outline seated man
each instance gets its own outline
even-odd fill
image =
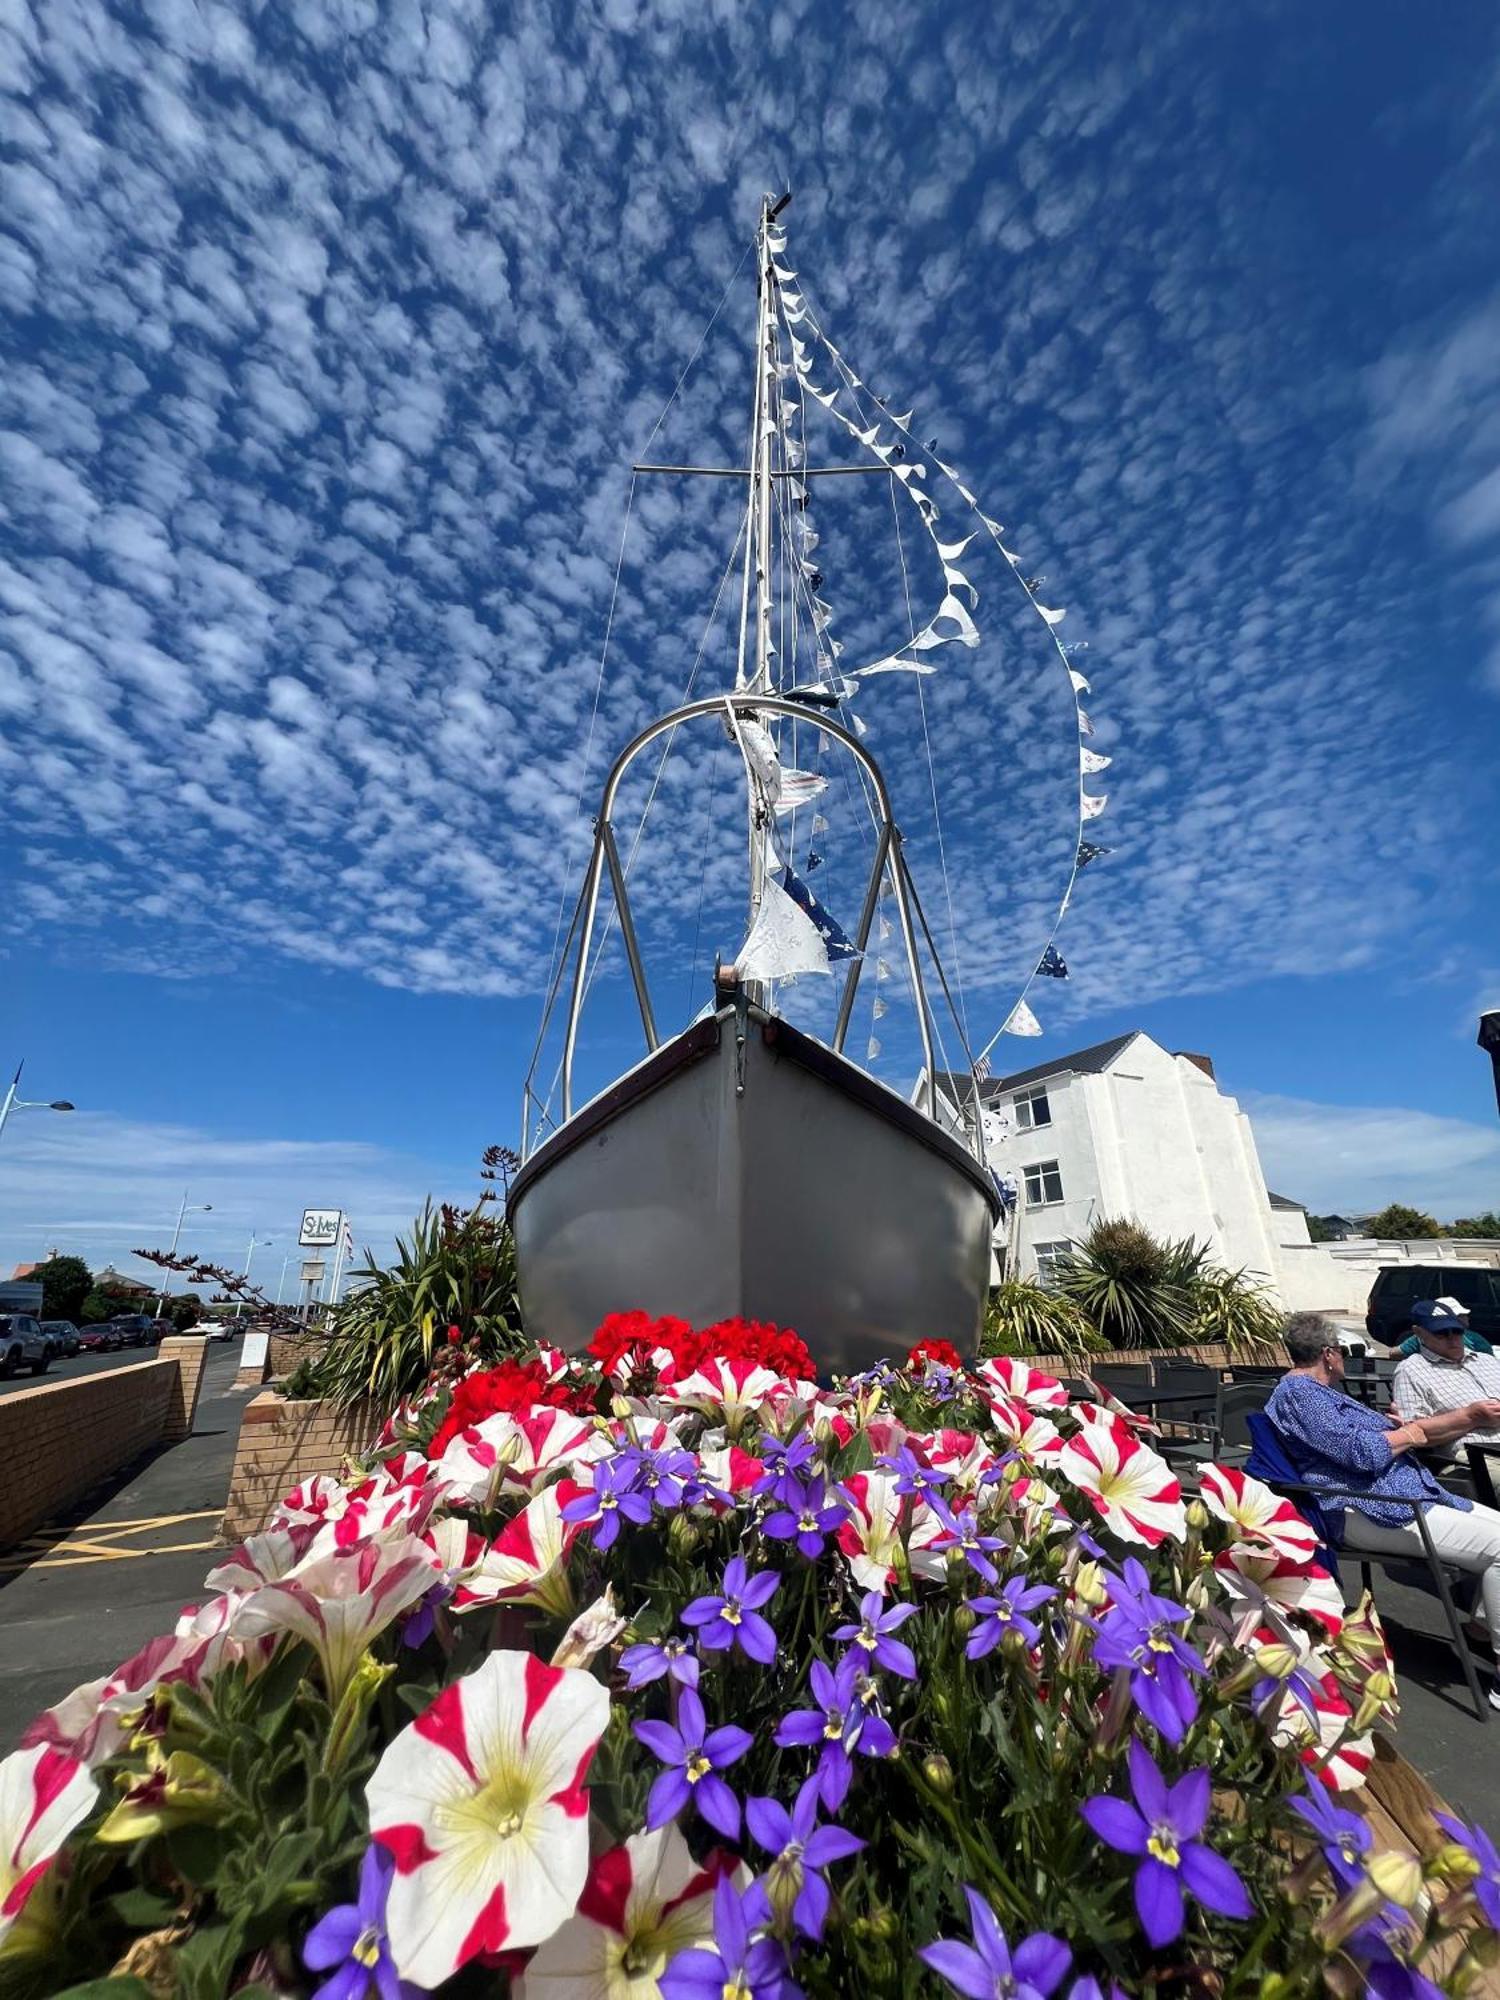
[[[1393,1351],[1403,1359],[1417,1354],[1421,1345],[1415,1317],[1418,1311],[1433,1304],[1461,1317],[1464,1323],[1463,1344],[1466,1350],[1489,1355],[1495,1352],[1490,1341],[1469,1327],[1469,1309],[1456,1298],[1445,1296],[1434,1301],[1425,1301],[1412,1308],[1412,1321],[1407,1335]]]
[[[1352,1499],[1319,1502],[1335,1538],[1353,1552],[1410,1553],[1419,1562],[1425,1555],[1413,1508],[1421,1508],[1434,1547],[1443,1559],[1480,1578],[1484,1620],[1495,1655],[1500,1659],[1500,1513],[1447,1490],[1411,1454],[1423,1446],[1444,1444],[1474,1427],[1475,1411],[1470,1406],[1407,1422],[1375,1411],[1343,1391],[1344,1359],[1335,1326],[1319,1314],[1304,1313],[1288,1320],[1284,1335],[1291,1366],[1267,1400],[1266,1411],[1308,1486],[1352,1495]],[[1500,1710],[1500,1685],[1490,1682],[1489,1705]]]
[[[1500,1444],[1500,1361],[1490,1352],[1474,1351],[1466,1342],[1468,1313],[1454,1301],[1419,1301],[1412,1308],[1413,1329],[1419,1345],[1413,1355],[1401,1361],[1395,1370],[1393,1400],[1400,1417],[1422,1421],[1466,1409],[1474,1420],[1469,1427],[1436,1448],[1453,1458],[1467,1441]]]

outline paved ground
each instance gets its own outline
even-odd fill
[[[21,1549],[0,1554],[0,1755],[11,1748],[29,1718],[80,1683],[108,1672],[152,1636],[169,1630],[183,1604],[200,1601],[203,1576],[212,1563],[243,1406],[251,1392],[232,1389],[240,1345],[238,1341],[211,1346],[193,1436],[141,1462],[68,1522],[39,1532]],[[111,1366],[149,1355],[107,1356]]]

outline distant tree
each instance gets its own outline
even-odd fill
[[[1500,1215],[1491,1210],[1472,1217],[1459,1218],[1447,1226],[1447,1234],[1453,1237],[1500,1238]]]
[[[118,1301],[94,1288],[89,1290],[82,1302],[80,1310],[80,1324],[95,1324],[114,1317],[118,1309]]]
[[[54,1256],[35,1266],[30,1275],[31,1280],[42,1285],[41,1318],[60,1319],[76,1322],[86,1297],[93,1287],[93,1277],[86,1263],[76,1256]]]
[[[1393,1203],[1368,1218],[1365,1226],[1368,1236],[1387,1239],[1440,1238],[1445,1234],[1443,1227],[1430,1215],[1405,1204]]]
[[[1337,1240],[1336,1233],[1331,1224],[1332,1220],[1309,1213],[1306,1218],[1309,1235],[1312,1242],[1319,1243]]]
[[[204,1316],[200,1294],[191,1291],[172,1296],[168,1306],[174,1331],[182,1332],[198,1323]]]

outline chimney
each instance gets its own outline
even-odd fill
[[[1208,1055],[1189,1051],[1173,1051],[1175,1057],[1190,1062],[1212,1080],[1217,1082],[1213,1061]]]

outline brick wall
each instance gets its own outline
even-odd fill
[[[182,1403],[180,1359],[170,1357],[17,1391],[0,1399],[0,1549],[14,1545],[108,1475],[162,1440]]]
[[[157,1351],[161,1360],[174,1360],[178,1365],[178,1379],[170,1403],[162,1441],[170,1443],[186,1438],[193,1430],[209,1345],[207,1336],[178,1334],[164,1337]]]
[[[341,1475],[347,1459],[365,1454],[382,1422],[381,1412],[368,1403],[342,1410],[327,1401],[288,1401],[269,1389],[251,1399],[243,1414],[223,1526],[224,1537],[234,1543],[259,1530],[277,1503],[294,1487],[317,1474]]]
[[[1018,1357],[1042,1372],[1059,1376],[1075,1376],[1095,1365],[1140,1365],[1175,1361],[1200,1363],[1221,1368],[1237,1361],[1253,1362],[1280,1361],[1280,1354],[1265,1355],[1257,1351],[1234,1355],[1223,1343],[1209,1343],[1168,1349],[1102,1350],[1080,1357],[1058,1354],[1035,1354]]]
[[[269,1345],[270,1378],[280,1380],[292,1373],[303,1359],[318,1361],[328,1344],[328,1337],[320,1331],[309,1330],[289,1333],[272,1333]]]

